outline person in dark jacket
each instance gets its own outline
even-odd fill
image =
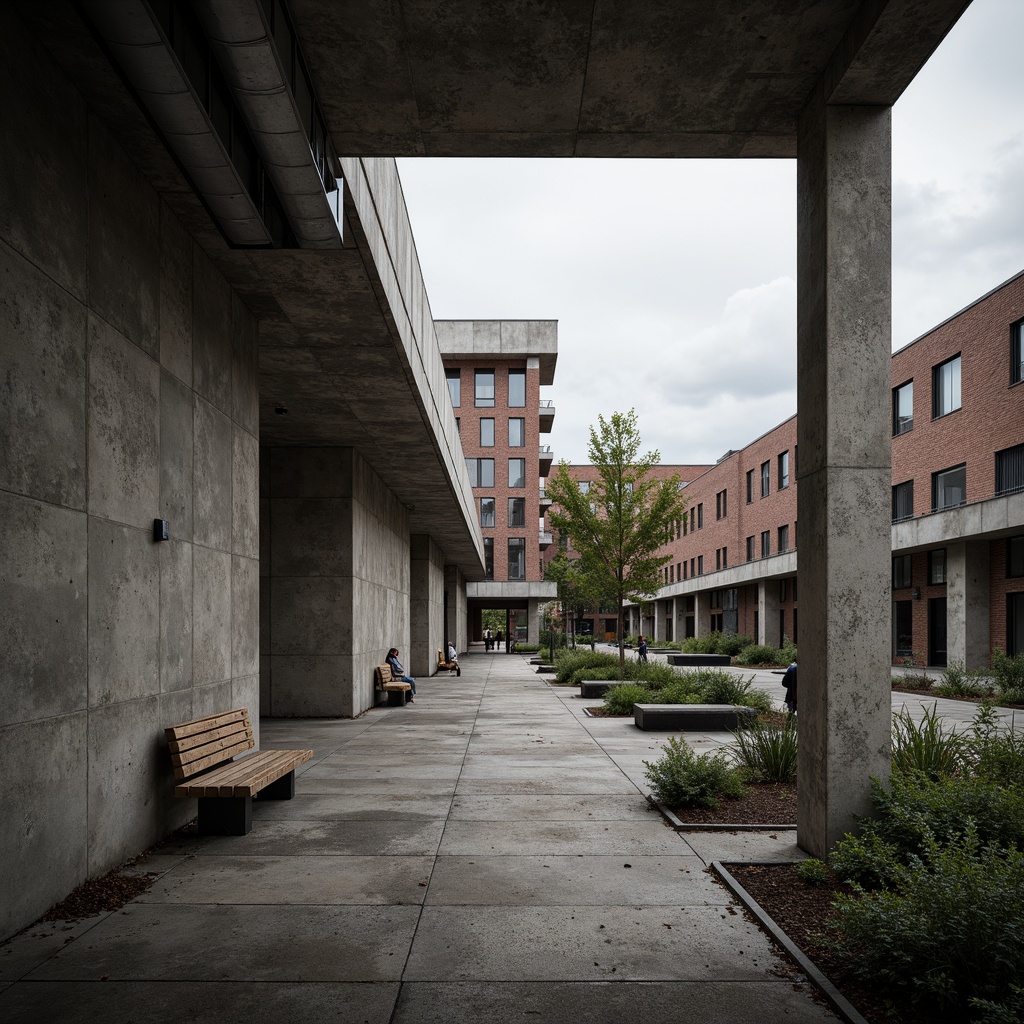
[[[648,646],[645,638],[642,634],[639,638],[638,647],[638,658],[640,662],[647,663],[648,659]]]
[[[398,659],[398,649],[391,648],[386,658],[386,662],[391,668],[392,674],[396,681],[401,681],[409,683],[411,687],[410,691],[411,695],[408,699],[407,703],[412,703],[416,692],[416,687],[415,680],[411,677],[405,674],[405,671]]]
[[[797,662],[795,661],[788,666],[783,678],[783,685],[785,688],[785,702],[787,709],[790,714],[795,714],[797,710]]]

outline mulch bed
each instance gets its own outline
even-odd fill
[[[743,796],[736,798],[723,798],[718,808],[673,808],[673,813],[684,823],[710,823],[784,825],[796,825],[796,787],[794,783],[756,783],[749,785]]]

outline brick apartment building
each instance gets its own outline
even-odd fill
[[[554,457],[551,447],[540,439],[552,430],[555,410],[552,400],[540,400],[540,386],[553,384],[557,353],[557,321],[436,321],[435,327],[484,541],[485,581],[467,584],[468,635],[471,641],[482,639],[481,613],[486,607],[506,610],[506,631],[537,643],[539,636],[541,605],[555,596],[554,586],[543,581],[542,551],[552,542],[542,523],[543,479],[548,476]]]
[[[909,656],[936,668],[958,660],[970,667],[988,666],[994,646],[1012,654],[1024,652],[1024,276],[1021,272],[892,356],[892,653],[896,664]],[[739,451],[732,451],[686,483],[687,511],[663,552],[670,557],[661,589],[651,603],[629,609],[627,629],[663,640],[697,636],[716,630],[745,633],[774,646],[786,636],[799,643],[797,418],[793,416]],[[576,479],[586,479],[593,467],[573,467]]]

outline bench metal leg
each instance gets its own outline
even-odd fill
[[[388,691],[388,705],[395,707],[404,707],[406,704],[406,696],[409,691],[404,690]]]
[[[252,830],[252,797],[210,798],[199,797],[198,802],[198,822],[200,835],[246,835]]]
[[[264,788],[258,794],[259,800],[289,800],[293,798],[295,793],[295,773],[292,771]]]

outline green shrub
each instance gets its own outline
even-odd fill
[[[809,858],[794,866],[795,874],[802,883],[809,886],[815,886],[823,884],[827,879],[828,875],[826,863],[821,860],[814,858]]]
[[[942,675],[941,681],[933,685],[935,692],[944,697],[981,697],[986,696],[992,692],[993,686],[988,680],[981,677],[977,672],[966,670],[963,661],[954,661],[947,666]]]
[[[938,717],[937,705],[933,704],[931,709],[924,709],[924,717],[920,723],[915,722],[909,711],[905,708],[893,716],[892,763],[894,771],[919,771],[933,779],[956,774],[965,768],[968,751],[967,737],[944,724]]]
[[[653,763],[644,761],[646,776],[657,800],[671,807],[717,807],[721,796],[741,796],[744,788],[738,771],[730,765],[723,753],[697,755],[681,738],[671,737],[663,750],[663,756]]]
[[[690,680],[680,677],[652,693],[650,703],[671,704],[693,704],[704,703],[702,696]]]
[[[736,656],[736,662],[742,665],[759,666],[780,664],[780,652],[775,648],[767,645],[753,644],[742,649]]]
[[[622,685],[609,689],[605,697],[605,706],[610,715],[632,715],[634,703],[654,703],[652,692],[647,687],[637,683],[623,683]]]
[[[1011,692],[1024,693],[1024,652],[1010,657],[997,647],[993,652],[992,664],[996,687],[1001,696],[1009,691]]]
[[[891,888],[869,893],[857,887],[856,896],[841,896],[835,905],[842,946],[854,971],[861,977],[953,1013],[960,1021],[972,999],[991,1001],[995,1006],[1013,997],[1013,986],[1019,986],[1024,952],[1024,858],[1015,848],[1002,853],[986,848],[971,822],[956,842],[944,846],[935,836],[927,838],[922,854],[899,866],[891,880]]]
[[[734,743],[731,748],[736,763],[747,771],[751,777],[770,782],[783,783],[795,780],[797,764],[797,731],[795,723],[790,719],[782,726],[764,723],[758,720],[737,730],[734,734]]]
[[[992,704],[987,702],[981,705],[975,715],[972,725],[972,737],[969,744],[975,774],[1006,787],[1018,787],[1024,792],[1024,733],[1013,729],[1006,732],[1001,731],[999,719]]]
[[[517,642],[516,642],[514,646],[515,653],[524,654],[534,654],[539,653],[543,648],[539,645]]]
[[[719,653],[718,649],[719,643],[722,637],[722,633],[715,631],[700,637],[692,637],[685,640],[683,646],[683,650],[689,653],[697,653],[710,654]]]
[[[693,677],[704,699],[703,703],[756,707],[760,710],[768,710],[772,707],[770,698],[767,694],[752,687],[752,678],[745,680],[730,673],[716,669],[705,669],[694,673]]]
[[[784,636],[782,645],[779,649],[779,664],[789,665],[793,662],[798,660],[798,654],[797,645],[792,641],[788,637]]]
[[[561,649],[556,652],[554,663],[556,669],[555,678],[557,682],[568,682],[577,670],[583,668],[598,668],[618,666],[618,658],[612,655],[583,649],[572,650],[566,649]]]
[[[740,634],[720,634],[719,639],[715,653],[734,657],[742,650],[749,646],[754,642],[752,638],[748,636]]]

